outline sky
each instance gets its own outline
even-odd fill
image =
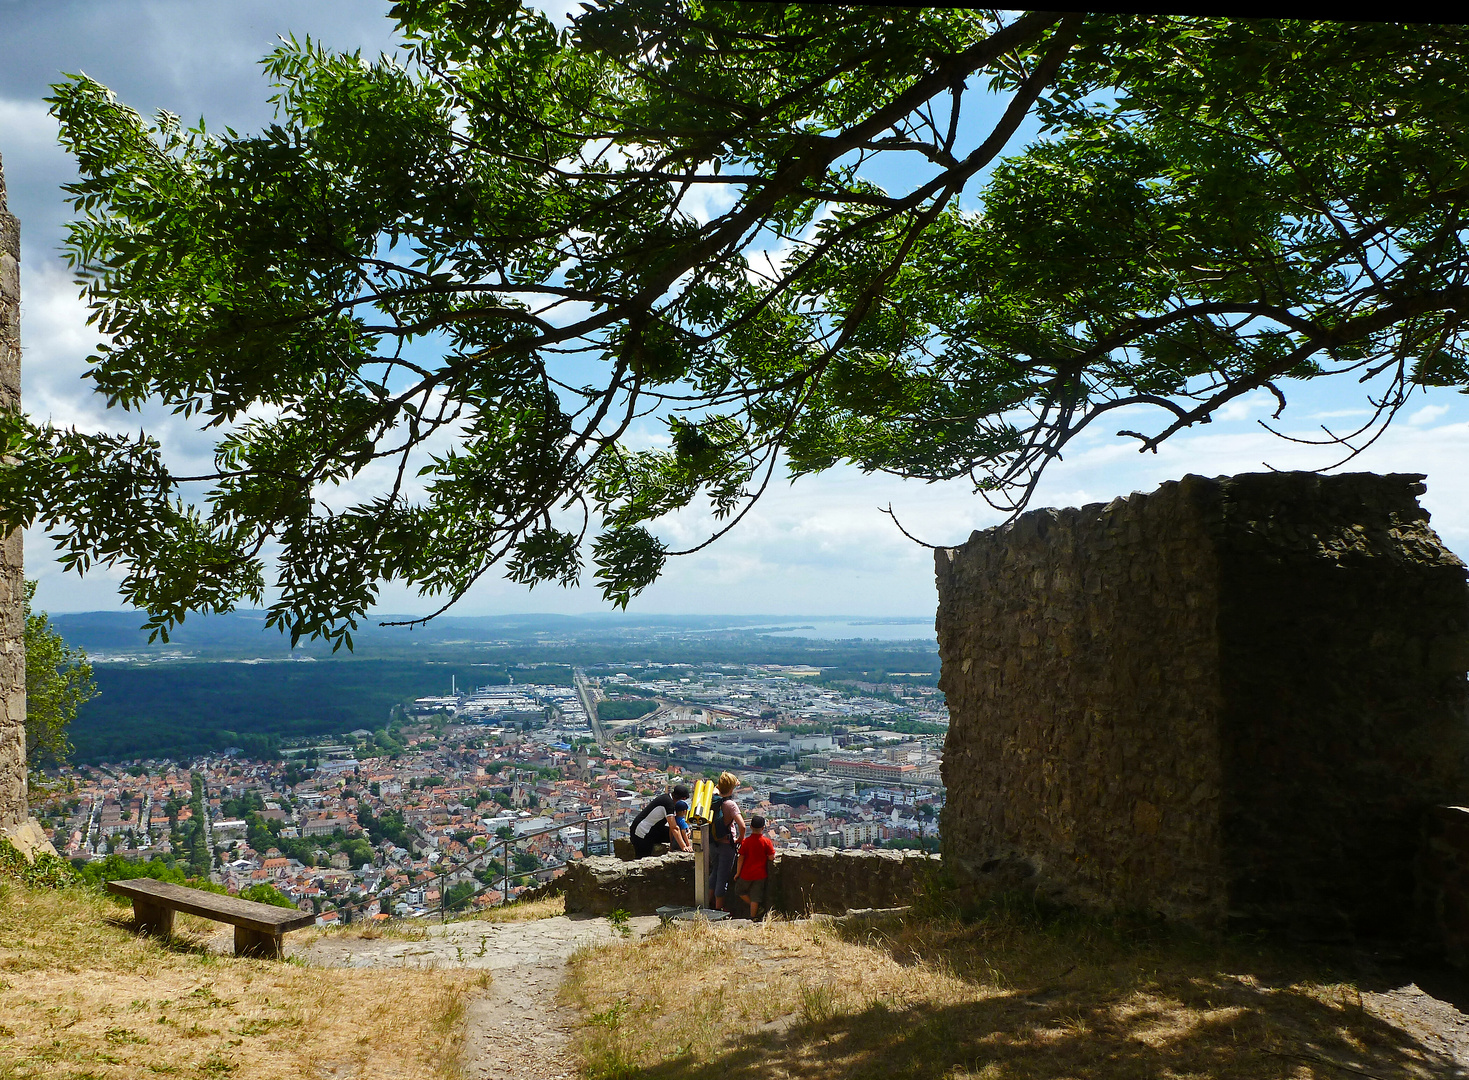
[[[12,210],[22,221],[23,402],[31,415],[95,429],[136,430],[142,424],[182,457],[208,452],[208,439],[162,411],[110,415],[81,377],[96,339],[59,252],[70,212],[60,187],[76,175],[42,99],[64,73],[86,72],[146,116],[165,108],[191,123],[203,116],[212,129],[256,130],[270,119],[269,88],[257,64],[282,35],[309,36],[339,50],[391,51],[394,41],[386,3],[375,0],[230,0],[0,0],[0,39],[7,41],[6,64],[0,68],[0,144]],[[734,531],[699,554],[672,560],[663,578],[631,603],[632,612],[927,616],[936,608],[931,551],[905,538],[881,509],[890,505],[910,533],[934,545],[952,545],[1003,519],[963,482],[927,484],[839,469],[790,484],[778,482]],[[1066,506],[1110,500],[1192,472],[1206,475],[1330,465],[1336,453],[1282,441],[1259,426],[1274,408],[1263,396],[1234,402],[1209,426],[1175,436],[1155,454],[1138,454],[1135,443],[1103,430],[1089,435],[1048,471],[1032,506]],[[1428,490],[1422,500],[1445,542],[1463,558],[1469,551],[1469,398],[1436,390],[1415,398],[1386,435],[1347,469],[1426,474]],[[94,571],[83,578],[62,570],[45,535],[34,529],[26,537],[27,576],[38,581],[37,606],[55,611],[118,610],[117,573]],[[606,608],[595,589],[533,589],[486,578],[454,610],[463,615],[532,612],[579,613]],[[1287,388],[1292,403],[1278,424],[1291,433],[1320,436],[1321,425],[1340,426],[1365,413],[1362,388],[1339,381]],[[711,520],[692,510],[660,524],[660,534],[675,548],[707,536]],[[422,613],[437,604],[391,586],[383,592],[379,611]]]

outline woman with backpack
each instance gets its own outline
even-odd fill
[[[738,778],[726,770],[716,781],[717,793],[711,801],[710,811],[712,848],[710,862],[709,896],[715,909],[725,911],[725,897],[729,890],[739,846],[746,834],[746,822],[732,797],[739,784]]]

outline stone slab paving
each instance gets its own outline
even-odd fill
[[[570,955],[583,945],[638,939],[659,924],[654,915],[629,919],[631,934],[624,940],[603,917],[557,917],[523,922],[490,923],[471,920],[422,926],[422,936],[363,939],[340,934],[286,936],[286,954],[316,965],[335,967],[481,968],[492,972],[491,986],[468,1004],[465,1050],[466,1075],[474,1080],[573,1080],[576,1074],[568,1045],[570,1030],[555,999]]]

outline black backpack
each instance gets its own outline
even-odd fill
[[[733,833],[732,824],[726,820],[723,810],[723,804],[727,799],[721,794],[716,792],[711,799],[710,808],[710,819],[713,826],[713,837],[716,842],[727,843],[733,843]]]

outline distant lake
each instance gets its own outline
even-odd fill
[[[759,629],[755,631],[763,636],[828,640],[863,639],[875,639],[887,641],[908,640],[921,640],[936,642],[936,633],[933,618],[920,619],[896,619],[888,621],[875,619],[839,620],[813,620],[788,628]]]

